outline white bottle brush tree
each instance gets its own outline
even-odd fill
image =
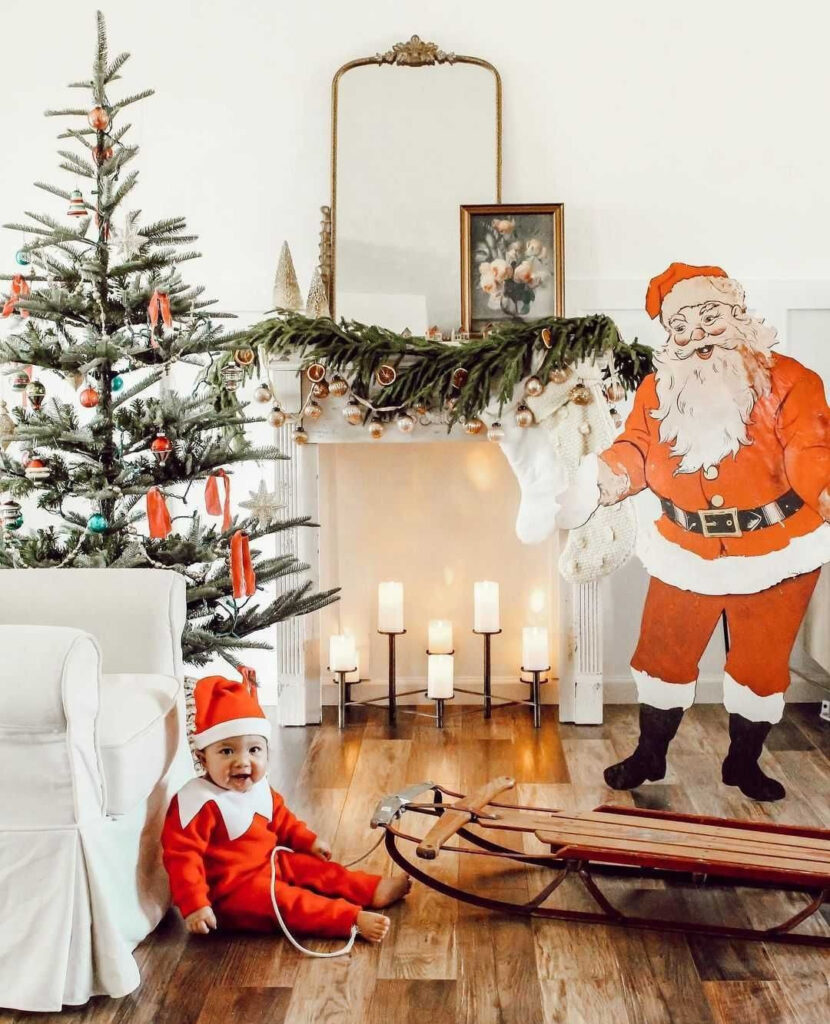
[[[152,95],[152,89],[118,100],[109,94],[129,54],[109,59],[104,19],[99,11],[97,49],[91,80],[71,83],[91,96],[87,106],[46,112],[79,122],[58,136],[76,147],[58,151],[72,182],[68,189],[38,181],[37,186],[61,201],[58,215],[26,212],[27,223],[5,225],[25,234],[16,256],[18,273],[0,275],[10,283],[2,316],[16,318],[15,329],[0,342],[0,358],[22,400],[11,412],[0,408],[0,477],[2,529],[0,567],[164,567],[180,572],[187,580],[188,621],[183,640],[185,661],[198,667],[216,653],[234,666],[244,661],[245,648],[268,646],[255,634],[278,621],[315,611],[336,599],[336,590],[317,592],[298,576],[308,569],[291,554],[266,558],[255,544],[282,531],[312,526],[307,517],[280,521],[275,498],[261,485],[248,518],[233,517],[224,497],[234,464],[285,458],[274,446],[254,447],[244,435],[248,420],[235,392],[242,378],[255,372],[255,355],[245,347],[243,333],[224,334],[199,287],[185,284],[177,267],[200,254],[185,248],[194,241],[180,216],[151,222],[125,207],[138,179],[132,166],[139,150],[125,141],[131,125],[122,122],[125,108]],[[168,385],[168,367],[177,362],[196,365],[201,379],[191,395],[177,395]],[[20,501],[34,501],[55,523],[33,530],[24,524]],[[77,402],[64,402],[49,392],[60,377],[76,387]],[[206,483],[213,489],[210,512],[220,512],[220,520],[202,519]],[[277,580],[277,599],[264,598],[261,585]]]

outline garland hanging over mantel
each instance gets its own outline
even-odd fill
[[[244,341],[265,358],[299,356],[305,369],[320,363],[320,369],[343,379],[365,409],[364,419],[388,421],[406,409],[445,409],[448,424],[477,417],[495,401],[502,408],[512,402],[518,383],[533,376],[543,383],[577,363],[613,356],[614,375],[625,390],[634,390],[652,368],[652,352],[646,345],[624,342],[613,320],[602,314],[572,318],[551,318],[528,323],[506,323],[493,327],[486,336],[452,342],[402,334],[377,326],[326,317],[310,318],[292,310],[277,310],[277,315],[251,327]]]

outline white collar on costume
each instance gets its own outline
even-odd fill
[[[223,789],[206,777],[192,778],[178,793],[180,824],[184,829],[207,803],[213,801],[219,810],[231,840],[241,837],[248,829],[257,813],[270,821],[273,814],[273,803],[270,787],[266,775],[248,791],[243,793]]]

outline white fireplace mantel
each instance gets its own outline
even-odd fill
[[[603,709],[601,608],[598,583],[570,584],[558,577],[550,581],[550,590],[558,595],[559,662],[558,675],[560,721],[581,724],[601,724]],[[292,458],[275,463],[276,480],[287,517],[308,516],[318,520],[319,508],[318,443],[412,444],[433,441],[473,444],[489,443],[455,429],[450,435],[445,424],[420,425],[415,433],[407,435],[392,429],[380,442],[370,439],[365,430],[352,427],[337,418],[323,417],[308,428],[312,443],[297,446],[293,439],[295,423],[290,420],[276,430],[276,444]],[[279,624],[277,634],[277,672],[279,717],[282,725],[316,724],[321,721],[323,667],[320,663],[319,615],[308,615]],[[299,362],[282,360],[270,364],[270,378],[275,398],[287,413],[300,411],[304,397]],[[294,552],[298,558],[309,564],[312,584],[319,587],[320,575],[319,533],[315,530],[295,530],[277,534],[278,553]],[[556,563],[553,559],[551,572],[556,574]]]

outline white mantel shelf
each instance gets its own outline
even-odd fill
[[[339,413],[346,399],[325,398],[325,411],[320,420],[304,422],[310,443],[297,446],[292,438],[295,424],[291,419],[275,431],[277,445],[292,459],[276,463],[276,480],[282,491],[287,516],[319,516],[319,474],[317,446],[321,444],[420,444],[434,442],[490,444],[485,435],[467,435],[459,423],[450,432],[444,423],[417,424],[412,434],[404,434],[391,422],[381,439],[372,439],[366,426],[348,424]],[[601,608],[597,583],[571,585],[557,576],[550,580],[551,593],[558,595],[560,663],[558,667],[559,721],[581,724],[601,724],[603,712]],[[282,725],[304,725],[320,723],[322,714],[322,688],[324,667],[320,663],[319,615],[310,615],[279,624],[277,641],[278,707]],[[282,360],[270,363],[270,378],[275,398],[288,414],[299,412],[305,396],[298,363]],[[320,556],[318,531],[300,530],[278,535],[279,553],[295,548],[296,556],[311,566],[309,575],[315,588],[320,584]],[[556,559],[551,571],[556,574]]]

